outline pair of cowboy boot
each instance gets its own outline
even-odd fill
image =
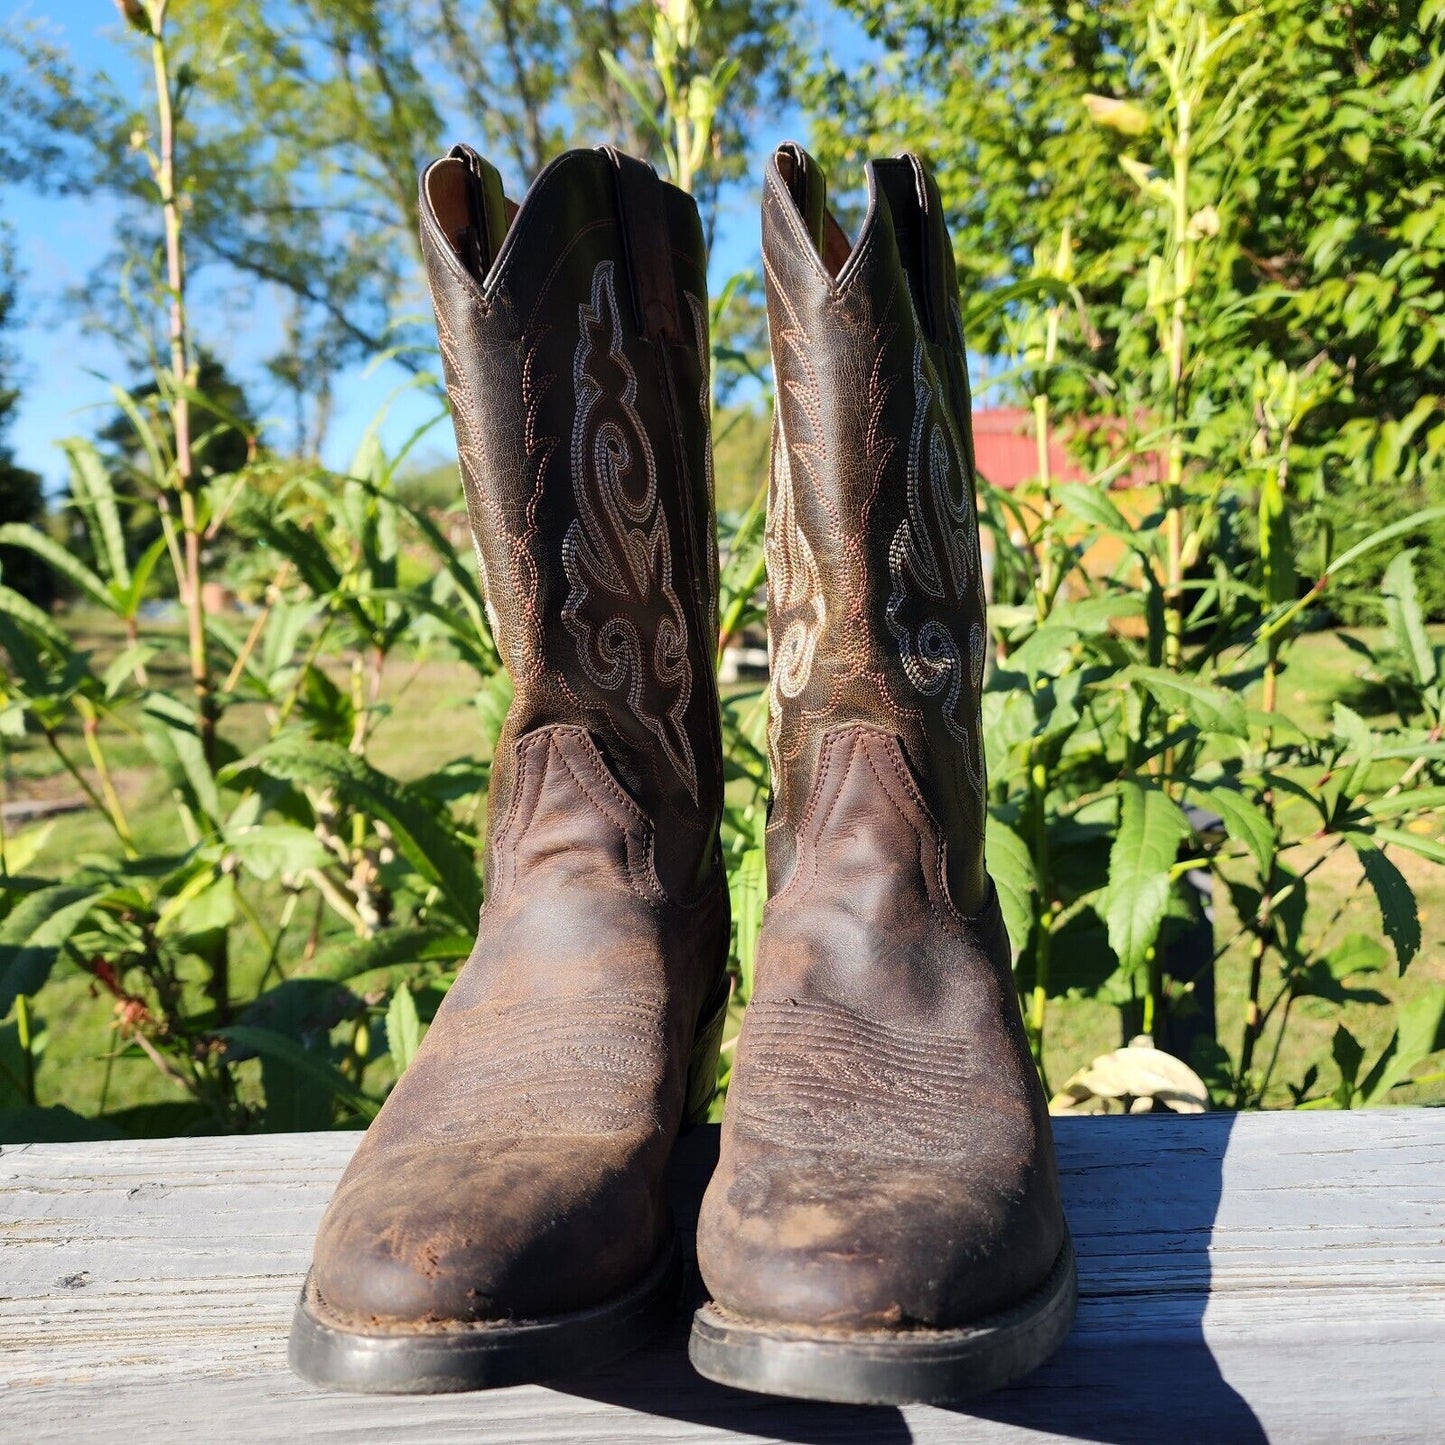
[[[678,1308],[682,1264],[665,1203],[664,1166],[679,1129],[706,1116],[728,995],[729,908],[717,835],[724,788],[713,655],[717,631],[704,240],[692,200],[612,149],[564,154],[514,207],[487,162],[460,146],[422,175],[421,225],[469,512],[493,628],[516,692],[495,753],[478,943],[416,1055],[360,1146],[324,1217],[292,1334],[292,1365],[318,1384],[372,1391],[442,1391],[552,1378],[602,1362],[642,1342]],[[767,838],[770,895],[725,1115],[720,1162],[701,1207],[697,1260],[713,1299],[696,1315],[690,1353],[700,1372],[723,1383],[780,1394],[858,1403],[958,1399],[1027,1372],[1055,1349],[1073,1317],[1074,1277],[1043,1098],[1025,1041],[998,904],[983,863],[984,777],[978,707],[985,639],[965,364],[952,257],[934,181],[912,156],[868,165],[868,213],[852,246],[827,210],[823,173],[799,146],[777,151],[764,182],[763,245],[777,397],[767,543],[774,796]]]

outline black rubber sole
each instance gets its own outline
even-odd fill
[[[531,1321],[465,1322],[406,1332],[359,1331],[328,1320],[325,1306],[308,1277],[294,1314],[288,1359],[294,1372],[312,1384],[328,1389],[379,1394],[431,1394],[461,1392],[555,1379],[592,1369],[647,1343],[676,1317],[682,1298],[683,1270],[680,1251],[674,1237],[641,1281],[617,1299],[583,1311]]]
[[[1028,1298],[996,1315],[959,1329],[861,1333],[829,1332],[749,1322],[708,1303],[696,1312],[688,1352],[698,1372],[714,1382],[759,1393],[840,1404],[887,1405],[952,1403],[991,1391],[1034,1370],[1059,1348],[1072,1326],[1077,1300],[1076,1268],[1071,1243],[1067,1240],[1049,1276]]]

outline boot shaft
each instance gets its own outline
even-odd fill
[[[504,198],[498,173],[476,153],[460,146],[425,170],[421,182],[421,236],[456,431],[463,485],[491,623],[516,692],[496,749],[488,816],[491,842],[513,803],[516,742],[539,727],[586,727],[654,829],[657,873],[672,898],[694,897],[713,875],[721,801],[720,740],[714,671],[717,565],[709,428],[708,319],[703,238],[695,204],[641,163],[611,150],[569,152],[538,176],[520,208]]]
[[[776,410],[767,543],[772,684],[769,728],[775,790],[768,839],[769,890],[776,893],[791,874],[826,734],[858,723],[897,736],[929,810],[946,836],[948,885],[955,907],[971,913],[989,894],[981,844],[987,808],[979,708],[986,640],[968,384],[954,264],[936,185],[922,162],[910,156],[867,164],[868,207],[856,244],[851,246],[827,210],[824,173],[800,147],[783,146],[768,164],[763,204],[763,250],[776,391]]]

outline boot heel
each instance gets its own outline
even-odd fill
[[[686,1094],[682,1128],[691,1128],[706,1122],[710,1105],[716,1090],[718,1062],[731,990],[731,980],[725,972],[701,1013],[689,1059]]]

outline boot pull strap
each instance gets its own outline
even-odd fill
[[[674,341],[680,337],[679,310],[663,186],[652,167],[611,147],[604,147],[616,170],[620,217],[639,328],[646,339],[663,342]]]
[[[922,217],[922,233],[921,240],[931,339],[937,344],[947,344],[951,336],[950,289],[956,286],[949,240],[942,212],[941,198],[935,179],[920,157],[911,154],[910,159],[915,173]]]
[[[874,178],[888,205],[900,259],[906,272],[922,327],[930,342],[944,344],[950,334],[943,247],[947,244],[937,190],[920,158],[908,153],[900,157],[872,162]]]
[[[483,280],[502,248],[511,221],[498,170],[469,145],[457,144],[448,152],[448,160],[460,161],[466,168],[467,182],[465,196],[467,211],[466,224],[450,237],[468,267],[479,281]]]
[[[816,161],[797,142],[788,142],[777,148],[776,159],[779,173],[785,181],[804,225],[820,257],[824,256],[827,211],[826,204],[826,177]]]

